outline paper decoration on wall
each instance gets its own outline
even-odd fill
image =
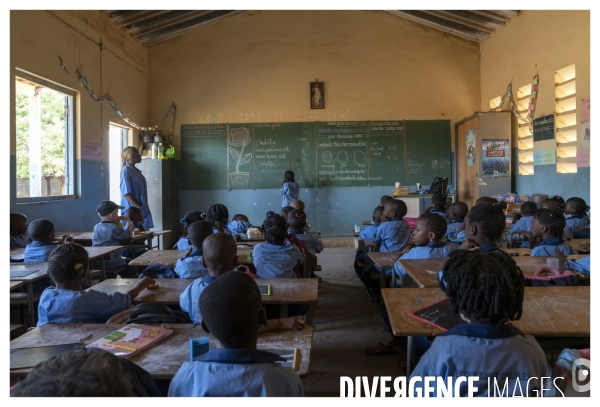
[[[509,140],[507,139],[484,139],[482,142],[483,155],[482,153],[482,178],[487,178],[508,177],[510,173],[509,157],[510,159]]]
[[[534,153],[534,165],[539,165],[556,164],[556,148],[549,148],[551,149],[535,150]]]
[[[530,97],[528,105],[528,113],[526,118],[521,117],[518,112],[516,100],[514,98],[512,90],[512,83],[509,83],[499,105],[493,110],[496,111],[500,111],[502,106],[503,106],[507,96],[510,98],[510,105],[514,115],[521,121],[529,123],[529,130],[533,133],[533,121],[535,116],[535,112],[537,101],[537,96],[539,88],[539,76],[537,73],[532,80],[532,87],[530,93]]]
[[[153,126],[145,127],[139,125],[130,120],[118,107],[108,92],[101,98],[95,94],[83,72],[78,68],[76,70],[80,80],[80,82],[86,89],[90,95],[93,99],[99,102],[104,102],[108,100],[110,104],[119,116],[125,121],[133,127],[139,130],[146,131],[154,130],[161,126],[167,117],[171,116],[171,134],[173,134],[174,113],[176,106],[173,101],[171,105],[167,112],[163,118],[160,123]]]
[[[581,133],[582,137],[581,142],[581,147],[584,148],[590,148],[590,142],[591,138],[590,129],[590,123],[589,121],[587,122],[582,124],[582,129]]]
[[[475,166],[476,152],[476,130],[473,129],[466,132],[466,166],[471,167]]]
[[[81,143],[81,159],[86,160],[98,161],[102,161],[103,155],[103,146],[98,144],[88,143]]]
[[[577,167],[590,167],[590,150],[588,149],[581,149],[577,150]]]
[[[581,123],[586,123],[590,122],[590,97],[585,98],[581,99],[581,112],[580,117],[581,119]]]

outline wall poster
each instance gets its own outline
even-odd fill
[[[482,159],[482,167],[483,169],[482,178],[487,178],[508,177],[510,174],[510,169],[509,160],[510,156],[509,147],[509,139],[482,139],[482,146],[483,150]]]
[[[466,132],[466,166],[471,167],[475,166],[476,139],[476,131],[477,130],[473,129]]]

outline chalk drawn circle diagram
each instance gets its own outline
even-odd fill
[[[366,156],[364,152],[360,151],[356,151],[354,154],[354,160],[357,165],[364,165],[366,162]]]
[[[322,155],[323,161],[327,163],[331,163],[332,161],[332,156],[331,152],[327,151],[324,151]]]
[[[346,163],[348,160],[348,155],[345,151],[341,150],[343,151],[339,151],[337,155],[337,159],[340,164],[346,164]]]

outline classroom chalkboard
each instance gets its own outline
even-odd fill
[[[418,182],[426,185],[436,176],[452,178],[450,140],[450,120],[390,120],[385,121],[331,122],[244,123],[181,125],[182,168],[181,177],[182,189],[193,190],[279,188],[286,170],[291,169],[295,172],[296,180],[302,188],[365,186],[392,186],[397,179],[404,185],[412,185]]]
[[[533,124],[533,137],[535,143],[537,141],[550,140],[554,139],[554,115],[549,115],[534,119]]]

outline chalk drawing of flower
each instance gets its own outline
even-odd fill
[[[249,130],[246,128],[232,128],[227,137],[228,149],[230,154],[236,162],[236,171],[229,174],[235,188],[246,188],[249,180],[249,172],[239,172],[239,166],[249,163],[252,158],[252,153],[248,153],[244,155],[244,148],[252,142]],[[241,147],[241,151],[238,152],[234,147]]]

